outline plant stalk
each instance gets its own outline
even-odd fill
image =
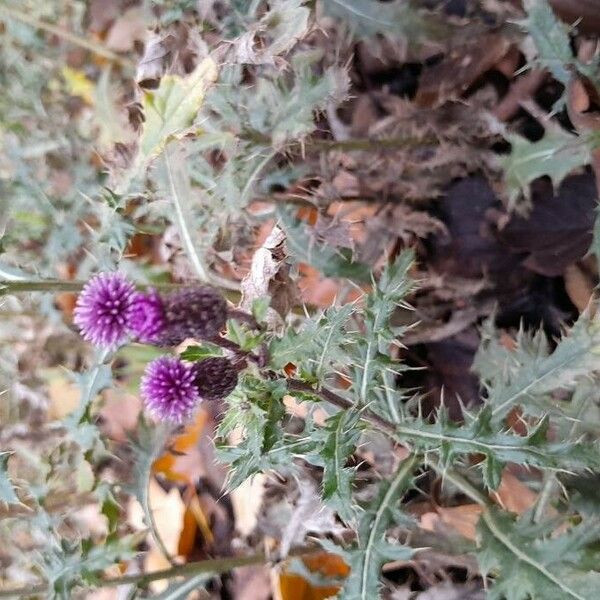
[[[0,14],[4,14],[13,20],[21,22],[61,38],[73,44],[83,48],[110,61],[127,68],[134,68],[133,62],[126,58],[120,56],[104,46],[98,43],[73,33],[58,26],[38,19],[27,13],[11,7],[4,6],[0,6]]]
[[[80,280],[67,281],[61,280],[52,280],[0,280],[0,297],[4,295],[16,294],[32,292],[69,292],[76,293],[80,292],[87,282]],[[162,291],[170,291],[188,287],[192,284],[166,283],[154,283],[150,284],[136,284],[137,288],[142,290],[152,288]],[[237,304],[240,297],[239,293],[232,290],[221,290],[224,296],[232,302]]]
[[[103,578],[99,582],[97,587],[114,587],[132,584],[143,585],[153,581],[168,579],[184,576],[190,576],[203,573],[210,574],[218,574],[227,572],[239,567],[266,564],[270,563],[270,558],[265,552],[244,556],[209,559],[185,564],[146,573],[142,573]],[[48,586],[43,584],[38,585],[11,589],[0,589],[0,598],[14,598],[45,594],[48,590]],[[289,553],[288,557],[298,557],[323,551],[313,546],[293,549]]]

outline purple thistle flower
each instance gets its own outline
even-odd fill
[[[163,302],[160,295],[154,290],[149,290],[148,293],[137,292],[133,295],[130,307],[128,313],[128,325],[131,331],[140,342],[151,344],[159,342],[160,335],[165,325],[165,311]]]
[[[174,357],[164,356],[156,359],[147,365],[146,369],[141,381],[141,391],[147,408],[156,418],[165,419],[179,423],[189,418],[193,410],[200,400],[199,393],[196,384],[196,370],[193,365],[189,365]]]
[[[121,273],[100,273],[91,279],[84,287],[78,297],[74,313],[74,322],[79,328],[84,339],[97,346],[109,348],[115,348],[125,342],[128,336],[128,328],[127,317],[135,287]]]

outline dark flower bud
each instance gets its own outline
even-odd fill
[[[236,368],[228,358],[220,357],[211,357],[198,362],[195,366],[196,372],[196,387],[201,398],[208,400],[217,400],[222,399],[229,395],[236,387],[238,380],[238,373]]]
[[[164,314],[164,324],[157,343],[162,346],[173,346],[179,344],[188,338],[205,339],[210,339],[216,336],[224,328],[227,317],[227,305],[225,300],[219,292],[209,287],[194,287],[175,292],[163,298]]]

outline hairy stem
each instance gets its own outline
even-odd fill
[[[244,556],[209,559],[185,564],[146,573],[126,575],[101,579],[97,587],[113,587],[132,584],[143,585],[153,581],[171,579],[175,577],[190,576],[202,573],[211,574],[218,574],[227,572],[239,567],[267,564],[271,561],[266,553],[258,553]],[[0,598],[20,597],[45,594],[49,586],[42,584],[33,586],[11,589],[0,589]],[[312,547],[300,547],[290,551],[288,556],[293,557],[308,555],[321,550]]]
[[[42,280],[32,279],[30,280],[0,280],[0,297],[4,295],[34,292],[71,292],[75,293],[80,292],[87,282],[79,280],[68,281],[60,280]],[[189,287],[190,284],[168,283],[163,283],[141,284],[137,283],[136,288],[143,290],[148,288],[152,288],[162,291],[170,291]],[[232,290],[221,290],[227,299],[234,303],[238,302],[240,297],[240,293]]]
[[[68,42],[83,48],[110,61],[121,65],[128,68],[134,68],[133,62],[126,58],[120,56],[104,46],[87,38],[80,36],[51,23],[40,20],[23,11],[10,7],[5,6],[0,6],[0,15],[3,14],[14,20],[21,22],[61,38]]]

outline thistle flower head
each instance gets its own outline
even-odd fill
[[[228,358],[220,357],[211,357],[196,363],[196,385],[200,395],[203,399],[210,400],[215,400],[222,399],[229,395],[237,385],[238,379],[238,372],[232,363]]]
[[[176,345],[188,338],[209,339],[217,335],[225,325],[227,317],[227,305],[225,300],[219,292],[209,287],[194,287],[172,293],[164,299],[165,315],[165,326],[160,336],[160,345],[167,346]]]
[[[132,333],[139,342],[150,344],[159,343],[160,335],[165,325],[165,314],[163,301],[160,295],[154,290],[149,290],[147,293],[137,292],[133,295],[127,316],[128,320],[128,325]]]
[[[194,365],[189,365],[174,357],[164,356],[156,359],[148,364],[141,381],[141,392],[147,408],[156,418],[169,420],[179,423],[189,418],[200,399],[200,395],[196,386],[196,371]]]
[[[128,336],[128,328],[127,317],[135,287],[122,275],[118,273],[101,273],[92,278],[85,286],[78,297],[74,313],[74,322],[79,328],[84,339],[97,346],[108,348],[114,348],[125,342]]]

